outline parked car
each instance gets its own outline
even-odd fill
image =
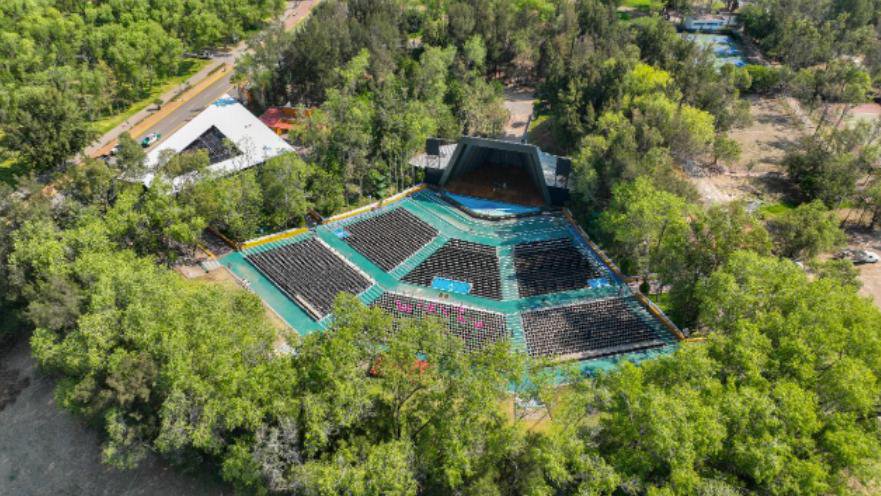
[[[878,263],[880,257],[875,253],[871,251],[863,249],[846,249],[836,254],[834,258],[839,259],[848,259],[855,265]]]
[[[213,57],[213,52],[208,49],[204,49],[196,52],[187,52],[182,55],[187,58],[210,59]]]
[[[151,133],[143,138],[141,141],[141,146],[145,148],[148,147],[158,141],[161,137],[161,135],[157,133]]]

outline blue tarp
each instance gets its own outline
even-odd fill
[[[501,217],[529,213],[534,213],[540,211],[540,208],[497,201],[463,195],[447,193],[450,197],[463,206],[473,211],[484,215]]]
[[[464,294],[469,294],[472,288],[472,284],[466,282],[448,279],[436,276],[432,280],[432,288],[443,291]]]

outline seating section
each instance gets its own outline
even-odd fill
[[[475,351],[508,337],[504,317],[499,314],[408,297],[386,292],[381,296],[373,305],[384,309],[397,318],[423,318],[433,316],[439,317],[446,325],[449,332],[463,340],[466,351]]]
[[[453,239],[448,242],[403,278],[405,282],[426,286],[431,286],[434,277],[440,277],[470,283],[472,287],[471,294],[496,299],[501,299],[501,287],[499,262],[495,247],[461,240]]]
[[[520,297],[525,297],[572,290],[585,287],[589,279],[600,277],[604,274],[598,265],[576,248],[570,238],[562,238],[553,240],[524,243],[516,245],[514,249],[514,261]]]
[[[249,255],[248,260],[283,292],[316,320],[320,320],[331,311],[334,299],[341,292],[357,294],[367,289],[371,283],[368,279],[342,260],[331,250],[315,238],[260,253]]]
[[[622,298],[611,298],[568,306],[524,312],[522,316],[528,352],[532,357],[569,356],[580,358],[592,358],[649,349],[662,346],[666,344],[654,330],[626,305]]]
[[[390,212],[355,223],[345,228],[351,234],[343,240],[385,271],[389,271],[401,263],[434,238],[439,233],[436,229],[418,218],[404,209],[397,209]]]

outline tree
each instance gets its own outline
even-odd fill
[[[225,470],[255,470],[258,474],[253,480],[268,480],[283,491],[332,492],[412,494],[418,481],[422,490],[444,492],[480,492],[508,484],[521,443],[532,443],[505,418],[496,406],[506,395],[508,385],[523,372],[523,365],[504,344],[481,352],[462,353],[462,341],[445,331],[438,320],[406,320],[393,324],[390,316],[376,308],[368,309],[351,296],[340,295],[334,307],[334,323],[328,331],[307,336],[289,363],[295,370],[290,407],[279,411],[282,419],[252,445],[240,444],[235,457],[228,460]],[[249,461],[259,460],[257,467]]]
[[[170,149],[166,149],[160,154],[157,172],[161,173],[167,180],[172,180],[179,177],[194,174],[199,174],[205,171],[209,167],[210,163],[209,155],[206,149],[202,149],[186,152],[178,153]]]
[[[636,364],[624,363],[617,370],[574,386],[572,408],[558,408],[554,423],[567,426],[563,432],[578,441],[586,452],[596,452],[612,473],[615,491],[651,494],[740,494],[745,490],[756,493],[817,495],[852,491],[854,486],[874,480],[880,475],[875,461],[881,452],[881,441],[873,420],[877,410],[881,312],[852,289],[826,277],[812,280],[792,262],[745,252],[736,252],[702,284],[699,293],[701,323],[710,332],[705,344],[684,345],[674,354]]]
[[[3,152],[16,152],[25,170],[43,171],[57,167],[76,154],[91,141],[92,129],[87,124],[123,111],[137,100],[146,98],[157,84],[173,76],[183,75],[181,70],[193,64],[182,59],[183,52],[238,39],[247,30],[255,29],[284,8],[283,0],[262,0],[197,2],[189,6],[179,0],[166,1],[153,5],[141,4],[124,6],[64,0],[57,2],[2,3],[0,11],[0,82],[4,89],[0,102]]]
[[[224,178],[214,178],[207,180],[198,181],[181,191],[179,202],[189,209],[210,226],[222,231],[234,239],[245,240],[258,234],[263,222],[263,210],[264,200],[263,193],[254,173],[247,172]]]
[[[299,225],[303,222],[309,206],[306,196],[306,192],[310,171],[309,166],[295,154],[291,153],[278,156],[265,162],[259,169],[258,176],[264,202],[263,207],[268,225],[276,229]]]
[[[705,210],[694,209],[691,213],[688,224],[688,231],[679,244],[669,246],[661,256],[658,271],[662,285],[669,285],[670,314],[680,325],[691,326],[696,322],[700,306],[697,290],[706,279],[726,263],[735,251],[746,250],[766,255],[771,253],[771,238],[759,220],[747,212],[741,203],[732,203],[727,205],[713,206]]]
[[[640,273],[645,281],[670,244],[680,243],[686,232],[688,207],[683,199],[667,192],[657,190],[646,177],[640,177],[630,183],[622,183],[613,189],[612,200],[608,209],[601,214],[598,220],[599,227],[611,241],[611,251],[616,254],[623,260],[625,269]]]
[[[502,131],[509,116],[508,112],[504,105],[503,93],[500,85],[491,83],[476,75],[472,75],[463,83],[454,87],[452,91],[458,104],[456,111],[463,126],[463,132],[467,135],[497,137]]]
[[[124,246],[130,247],[141,254],[159,254],[164,262],[170,263],[175,261],[181,251],[189,255],[194,251],[202,231],[206,226],[206,220],[192,204],[179,201],[171,193],[171,184],[161,177],[157,177],[148,190],[144,191],[137,187],[127,188],[120,193],[114,204],[106,213],[106,223],[110,238]]]
[[[230,293],[217,287],[188,282],[129,252],[83,253],[76,262],[76,270],[90,297],[76,329],[63,334],[39,327],[32,338],[35,355],[45,369],[65,375],[57,390],[60,406],[95,419],[109,434],[102,456],[106,462],[122,467],[131,467],[152,447],[170,456],[195,448],[214,455],[222,454],[228,437],[238,430],[256,425],[271,403],[254,384],[272,380],[274,363],[269,360],[274,333],[264,319],[262,306],[256,297],[241,291]],[[115,288],[109,293],[98,288]]]
[[[117,173],[102,160],[87,158],[79,164],[73,165],[69,168],[61,183],[66,194],[71,195],[83,204],[109,206],[111,199],[113,182],[116,177]]]
[[[116,159],[114,165],[125,178],[135,178],[139,177],[146,171],[145,166],[146,154],[143,147],[131,137],[130,133],[126,132],[120,135],[118,139],[118,150],[115,156]]]
[[[30,86],[13,93],[9,108],[5,113],[2,126],[3,136],[2,146],[17,152],[20,158],[34,170],[41,171],[52,169],[61,165],[78,152],[90,141],[93,133],[88,127],[81,108],[71,96],[53,87],[38,87]]]
[[[740,157],[741,149],[738,142],[724,136],[717,136],[713,143],[713,151],[714,163],[718,163],[720,160],[724,162],[735,162]]]
[[[777,251],[783,256],[795,259],[809,260],[821,253],[835,248],[843,244],[845,240],[844,234],[839,227],[839,223],[834,211],[829,211],[818,199],[810,203],[802,204],[772,220],[771,227],[776,239]]]
[[[804,197],[809,200],[819,199],[828,206],[836,208],[854,194],[857,179],[877,161],[881,150],[878,130],[864,122],[853,127],[821,129],[813,135],[805,137],[801,140],[798,146],[787,152],[783,160],[784,166]]]

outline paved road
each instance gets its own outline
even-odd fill
[[[237,97],[230,82],[235,61],[248,49],[243,41],[229,52],[218,53],[207,67],[192,77],[185,83],[169,91],[160,98],[167,102],[182,92],[185,87],[194,87],[214,74],[219,66],[226,64],[228,74],[216,81],[169,113],[158,122],[146,129],[141,129],[137,124],[149,117],[156,111],[154,106],[150,106],[107,133],[85,151],[89,155],[95,155],[107,150],[122,133],[137,127],[135,138],[152,133],[162,134],[162,139],[153,145],[154,147],[225,93]],[[302,0],[298,1],[290,1],[279,20],[283,25],[285,30],[290,30],[307,15],[320,0]]]
[[[154,133],[159,133],[162,138],[149,149],[151,149],[163,141],[179,128],[188,122],[225,93],[229,93],[232,97],[238,97],[230,81],[233,71],[230,67],[226,75],[210,86],[180,106],[156,124],[145,131],[143,135]]]

